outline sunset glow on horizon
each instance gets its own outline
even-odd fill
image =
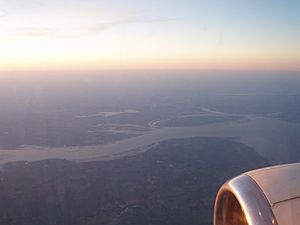
[[[74,1],[49,1],[31,0],[24,2],[16,0],[0,2],[0,70],[52,70],[89,69],[93,70],[102,69],[242,69],[265,70],[300,70],[300,2],[296,0],[253,1],[221,0],[204,1],[200,0],[178,1],[171,0],[161,1],[108,0]]]

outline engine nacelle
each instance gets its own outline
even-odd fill
[[[214,217],[214,225],[293,225],[300,224],[300,164],[287,164],[289,165],[284,165],[266,168],[248,172],[225,183],[218,192],[215,204]]]

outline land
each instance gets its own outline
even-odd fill
[[[0,225],[184,225],[211,225],[214,200],[218,189],[225,181],[245,171],[279,163],[299,162],[300,158],[300,127],[299,123],[300,81],[298,72],[184,71],[123,71],[120,77],[120,71],[66,72],[40,72],[29,74],[3,74],[0,86]]]
[[[217,115],[205,114],[201,115],[198,114],[194,115],[185,115],[167,119],[165,120],[157,121],[154,126],[161,127],[174,127],[195,126],[199,126],[208,124],[219,123],[231,122],[232,121],[241,120],[244,118],[241,116],[223,116]]]
[[[218,189],[223,182],[230,178],[248,170],[265,166],[269,163],[252,149],[231,139],[196,137],[195,138],[177,139],[164,141],[154,146],[146,152],[116,160],[84,163],[76,163],[64,160],[47,160],[28,163],[29,162],[7,163],[0,172],[0,224],[11,225],[55,225],[92,225],[96,224],[143,225],[153,224],[162,225],[207,225],[212,223],[213,202]]]

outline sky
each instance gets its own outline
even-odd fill
[[[101,69],[214,69],[279,70],[300,70],[300,0],[294,0],[150,0],[22,0],[0,0],[0,70],[44,70],[61,69],[65,70],[84,69],[96,70]]]

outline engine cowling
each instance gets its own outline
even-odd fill
[[[285,165],[277,166],[252,171],[245,173],[225,183],[218,192],[215,204],[214,217],[214,225],[293,225],[300,224],[300,164],[289,164]]]

